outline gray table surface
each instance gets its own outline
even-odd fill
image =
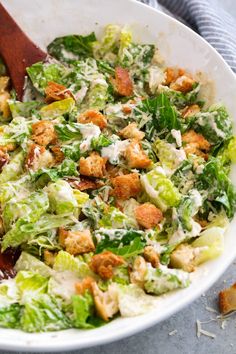
[[[208,354],[236,354],[236,314],[233,314],[223,322],[215,317],[219,314],[209,311],[209,308],[218,310],[218,294],[220,290],[229,286],[236,281],[236,262],[234,262],[214,286],[191,305],[181,311],[167,320],[145,331],[133,336],[117,342],[101,346],[70,352],[68,353],[81,354],[142,354]],[[214,0],[224,7],[236,18],[236,0]],[[215,339],[202,335],[197,338],[196,323],[197,320],[209,322],[200,324],[203,329],[216,335]],[[10,352],[0,351],[0,354],[10,354]]]

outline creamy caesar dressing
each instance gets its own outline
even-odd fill
[[[89,150],[91,145],[91,142],[93,138],[98,138],[101,133],[101,132],[100,128],[96,125],[90,123],[88,124],[81,124],[79,129],[82,135],[83,139],[82,143],[80,144],[80,148],[82,152],[85,152]]]
[[[101,156],[105,158],[105,157],[108,158],[110,163],[113,164],[118,164],[120,161],[120,159],[123,155],[126,149],[129,145],[130,144],[130,140],[124,140],[122,141],[116,141],[107,147],[102,148],[101,152]]]

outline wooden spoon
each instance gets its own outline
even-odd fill
[[[24,85],[26,70],[27,67],[39,61],[43,61],[47,58],[47,53],[43,51],[29,39],[27,35],[25,34],[6,10],[0,2],[0,54],[5,62],[9,72],[12,82],[14,88],[16,92],[18,100],[22,100],[24,89]]]

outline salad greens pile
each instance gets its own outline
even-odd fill
[[[0,327],[21,329],[28,332],[52,331],[72,328],[96,328],[119,315],[125,317],[147,313],[155,304],[158,295],[190,285],[190,274],[202,263],[217,257],[223,252],[225,231],[236,210],[236,193],[229,176],[231,165],[236,159],[236,139],[233,135],[232,123],[225,107],[221,105],[209,106],[199,98],[202,84],[184,69],[165,66],[156,47],[152,44],[135,44],[129,30],[115,25],[108,25],[99,41],[94,33],[87,35],[70,35],[58,38],[48,45],[49,60],[37,63],[27,69],[28,79],[23,102],[18,102],[13,92],[8,93],[8,79],[4,71],[0,79],[0,204],[1,212],[0,227],[2,255],[11,250],[20,254],[11,274],[16,276],[7,279],[3,268],[0,272]]]

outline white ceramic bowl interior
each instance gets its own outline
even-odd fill
[[[106,24],[113,23],[130,26],[133,31],[135,40],[137,41],[157,44],[163,57],[168,65],[176,65],[187,69],[193,72],[201,72],[206,73],[208,78],[212,78],[213,85],[206,81],[210,93],[215,92],[215,102],[219,101],[224,102],[234,121],[236,121],[236,78],[232,71],[214,49],[207,44],[203,39],[185,26],[164,14],[148,7],[133,0],[51,0],[44,1],[40,0],[2,0],[2,2],[20,25],[37,44],[43,48],[55,37],[73,33],[78,34],[87,34],[94,30],[98,36]],[[133,334],[167,318],[174,313],[180,310],[195,299],[214,283],[236,256],[236,240],[235,236],[236,220],[233,220],[225,238],[225,251],[221,257],[202,266],[194,273],[192,285],[188,288],[160,297],[158,306],[151,312],[143,316],[132,318],[118,319],[100,328],[92,330],[69,330],[51,333],[29,334],[15,330],[0,329],[0,349],[22,351],[62,351],[87,347],[114,341]],[[233,171],[232,178],[236,183],[236,170]]]

